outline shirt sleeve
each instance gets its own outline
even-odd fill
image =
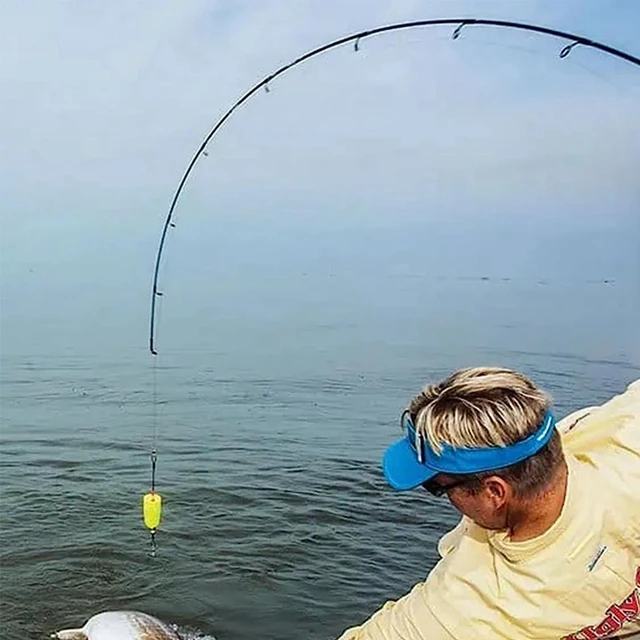
[[[424,582],[416,584],[409,593],[397,601],[389,601],[366,621],[362,625],[348,629],[337,640],[455,640],[454,636],[450,634],[435,616],[428,605],[426,596],[427,590]]]
[[[609,458],[616,452],[622,451],[626,455],[633,451],[637,457],[640,450],[640,430],[637,426],[640,422],[640,379],[628,385],[625,391],[601,405],[582,409],[571,414],[558,422],[557,427],[562,435],[563,449],[569,454],[591,459],[596,457],[604,451]]]

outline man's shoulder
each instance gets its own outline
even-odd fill
[[[593,408],[581,415],[568,416],[561,424],[566,429],[562,437],[564,452],[597,475],[598,490],[595,495],[608,503],[614,521],[623,521],[627,527],[631,520],[636,520],[636,526],[640,528],[640,512],[637,508],[637,497],[640,493],[640,379],[628,385],[625,391],[599,406]]]
[[[578,410],[559,421],[557,427],[561,435],[564,449],[567,454],[587,463],[593,467],[616,472],[623,475],[627,482],[640,481],[640,380],[636,380],[628,385],[625,391],[615,396],[603,404]]]
[[[464,536],[468,536],[477,535],[481,530],[469,517],[462,516],[460,520],[456,526],[442,536],[438,542],[438,551],[441,558],[444,558],[457,548],[458,548]],[[484,542],[486,542],[486,535],[484,535]]]
[[[472,576],[483,574],[483,582],[490,579],[490,575],[493,571],[494,565],[492,558],[494,551],[489,542],[489,532],[475,523],[464,515],[455,528],[446,533],[439,541],[438,548],[441,559],[429,575],[427,582],[431,588],[444,589],[458,589],[458,583],[471,584],[475,578],[468,580]]]

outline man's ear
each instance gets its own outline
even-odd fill
[[[513,491],[512,487],[502,478],[498,476],[490,476],[484,480],[484,490],[486,495],[493,504],[496,510],[502,508],[507,501],[512,495]]]

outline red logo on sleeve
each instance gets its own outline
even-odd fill
[[[588,626],[575,633],[563,637],[562,640],[597,640],[610,637],[611,635],[620,631],[625,623],[638,618],[640,611],[640,566],[636,569],[635,582],[636,586],[629,596],[622,601],[611,605],[606,611],[606,616],[602,622],[596,626]]]

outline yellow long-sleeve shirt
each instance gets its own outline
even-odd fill
[[[567,492],[561,515],[551,528],[539,537],[522,542],[512,542],[506,533],[489,531],[465,518],[438,542],[441,559],[425,580],[396,602],[388,602],[361,626],[348,629],[339,640],[594,640],[602,638],[640,638],[640,379],[622,393],[599,407],[590,407],[571,414],[558,423],[569,470]]]

